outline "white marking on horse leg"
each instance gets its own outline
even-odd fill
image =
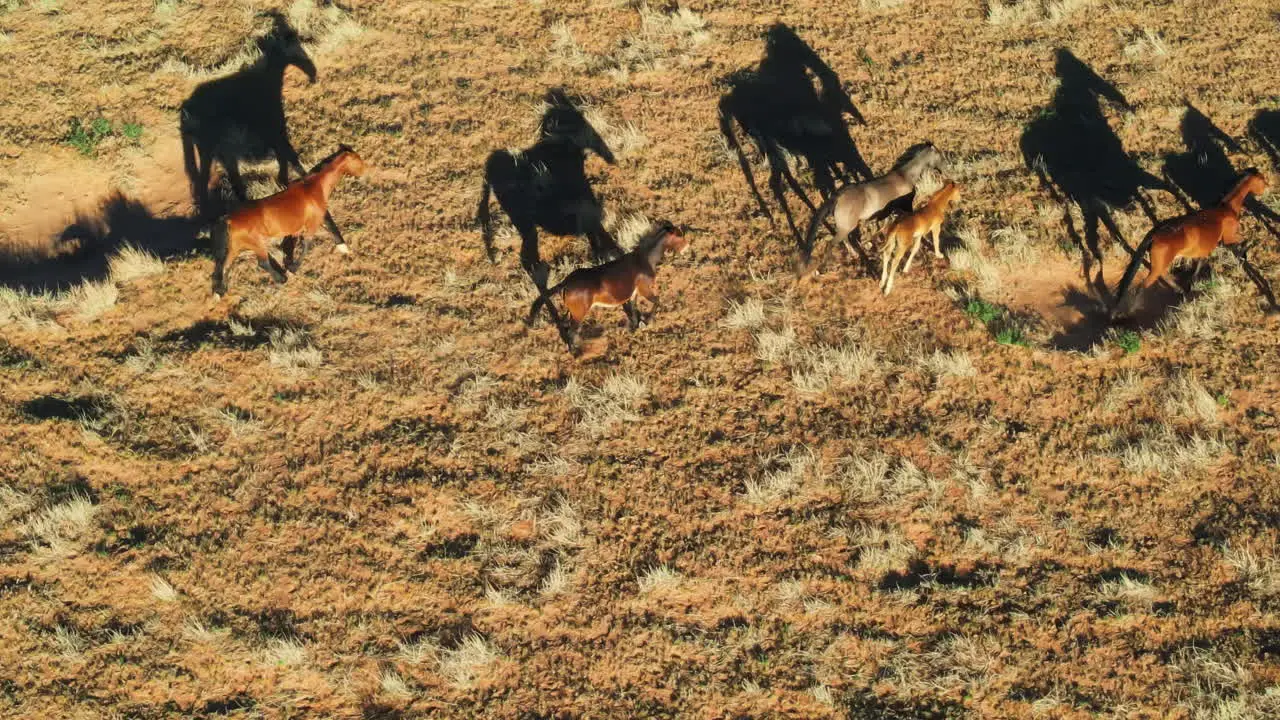
[[[335,249],[339,254],[348,255],[351,251],[346,243],[343,243],[336,246]]]

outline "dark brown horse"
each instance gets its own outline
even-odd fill
[[[624,307],[630,328],[634,330],[640,325],[640,314],[632,301],[639,296],[645,298],[653,306],[647,318],[651,320],[657,309],[656,268],[668,250],[679,252],[687,248],[689,241],[684,232],[665,220],[657,223],[637,244],[633,250],[619,258],[596,266],[574,270],[560,283],[542,292],[532,305],[526,323],[531,325],[542,307],[558,293],[569,317],[561,334],[572,353],[575,349],[577,330],[593,307]]]

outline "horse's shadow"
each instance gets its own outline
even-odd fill
[[[178,257],[202,248],[204,244],[199,239],[201,224],[197,219],[183,216],[156,216],[140,202],[117,192],[103,202],[96,213],[81,213],[52,240],[51,247],[28,251],[15,250],[0,256],[0,286],[30,292],[63,291],[87,281],[100,281],[109,277],[111,257],[128,245],[163,259]]]
[[[1063,205],[1065,222],[1071,238],[1082,249],[1083,276],[1090,276],[1094,261],[1101,261],[1099,225],[1105,225],[1111,236],[1132,253],[1133,248],[1124,238],[1112,214],[1115,209],[1129,208],[1136,202],[1152,222],[1156,221],[1154,208],[1142,189],[1170,190],[1165,182],[1142,169],[1125,150],[1120,140],[1110,126],[1101,104],[1104,99],[1124,110],[1133,109],[1121,92],[1064,47],[1056,50],[1054,71],[1060,82],[1048,106],[1025,127],[1020,142],[1024,163],[1036,174],[1044,188]],[[1084,220],[1083,237],[1076,229],[1069,210],[1072,203],[1080,207]]]
[[[1139,303],[1122,319],[1112,318],[1109,311],[1114,302],[1099,273],[1095,277],[1089,289],[1070,287],[1063,291],[1062,306],[1073,309],[1080,315],[1080,319],[1054,334],[1046,344],[1053,349],[1086,352],[1101,343],[1117,328],[1143,332],[1158,328],[1175,309],[1188,299],[1160,283],[1144,291]],[[1186,278],[1178,278],[1180,282],[1190,283],[1188,270]]]
[[[256,60],[231,74],[201,83],[183,102],[179,112],[185,171],[190,184],[193,203],[204,218],[215,218],[218,211],[210,192],[210,183],[215,163],[220,165],[233,196],[240,202],[250,199],[247,184],[242,174],[242,165],[274,160],[278,168],[275,181],[280,188],[288,184],[291,170],[296,177],[307,174],[299,155],[290,140],[286,122],[283,95],[284,75],[289,66],[298,67],[314,84],[318,71],[303,44],[306,40],[277,11],[258,14],[271,20],[271,28],[255,40],[259,54]],[[336,229],[331,216],[326,213],[326,226]]]
[[[1278,171],[1280,171],[1280,109],[1259,110],[1249,123],[1248,130],[1250,135],[1263,149],[1268,155]]]
[[[607,163],[616,165],[616,159],[608,145],[584,114],[581,100],[561,88],[552,88],[544,97],[545,110],[538,129],[539,139],[535,144],[520,151],[498,150],[490,154],[485,163],[483,184],[476,216],[487,255],[492,262],[496,260],[490,200],[492,194],[521,237],[520,262],[538,288],[546,289],[550,269],[542,259],[539,248],[539,229],[556,236],[586,236],[594,261],[601,262],[622,255],[623,251],[612,234],[604,226],[604,208],[588,177],[585,164],[588,152],[596,154]]]
[[[738,159],[743,173],[762,214],[773,220],[773,215],[757,187],[751,168],[733,128],[735,122],[750,139],[770,167],[769,188],[780,205],[798,242],[801,236],[784,195],[788,186],[811,211],[815,206],[788,165],[786,154],[803,159],[812,174],[814,184],[823,200],[834,192],[838,181],[871,179],[872,173],[851,136],[844,115],[848,115],[862,125],[866,121],[850,99],[837,74],[787,25],[778,23],[765,32],[765,54],[757,68],[737,71],[721,81],[728,89],[719,102],[720,131]]]
[[[1235,168],[1226,151],[1241,153],[1243,149],[1238,142],[1215,124],[1211,119],[1188,102],[1179,128],[1187,151],[1165,155],[1163,172],[1171,187],[1181,191],[1175,194],[1189,212],[1217,205],[1239,180],[1241,172]],[[1280,239],[1280,215],[1256,198],[1250,196],[1245,203],[1245,211],[1259,222],[1274,238]],[[1247,245],[1241,244],[1230,248],[1240,261],[1244,270],[1273,309],[1278,307],[1270,284],[1247,258]]]

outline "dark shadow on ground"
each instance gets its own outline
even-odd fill
[[[105,280],[108,276],[110,259],[127,244],[163,259],[181,256],[205,247],[205,242],[199,239],[200,224],[196,219],[178,216],[156,216],[141,203],[118,192],[102,202],[97,212],[81,214],[52,240],[50,247],[25,253],[18,251],[0,255],[0,286],[32,292],[65,290],[87,281]]]
[[[1186,197],[1178,196],[1188,212],[1217,205],[1240,180],[1243,171],[1235,167],[1227,155],[1227,151],[1239,153],[1244,151],[1237,141],[1220,128],[1207,116],[1187,102],[1180,128],[1186,152],[1166,154],[1163,171],[1171,186],[1181,191]],[[1248,259],[1248,250],[1253,244],[1246,235],[1244,242],[1228,248],[1240,261],[1243,269],[1273,310],[1279,309],[1270,283]],[[1245,201],[1244,214],[1253,218],[1276,239],[1280,239],[1280,215],[1254,196]]]
[[[1162,284],[1158,284],[1145,292],[1139,305],[1124,319],[1114,320],[1108,315],[1109,302],[1102,300],[1096,292],[1086,292],[1078,288],[1070,288],[1064,291],[1061,306],[1071,308],[1082,316],[1079,321],[1053,335],[1047,343],[1052,349],[1085,352],[1104,341],[1113,330],[1129,330],[1144,332],[1156,329],[1167,315],[1187,299]]]
[[[1020,143],[1025,165],[1035,172],[1044,188],[1063,206],[1065,222],[1072,239],[1082,249],[1082,277],[1091,277],[1094,262],[1102,259],[1098,225],[1105,225],[1111,235],[1132,253],[1134,247],[1125,240],[1112,215],[1114,210],[1128,208],[1137,203],[1154,224],[1156,219],[1154,208],[1142,189],[1170,190],[1165,182],[1142,169],[1126,151],[1108,122],[1101,101],[1105,100],[1124,110],[1133,109],[1121,92],[1068,50],[1060,47],[1055,53],[1055,74],[1060,82],[1049,104],[1025,128]],[[1080,207],[1084,220],[1083,237],[1076,229],[1070,213],[1071,203]]]
[[[719,102],[720,131],[738,157],[741,168],[761,212],[773,222],[773,216],[758,189],[748,161],[733,129],[735,122],[751,140],[770,167],[769,188],[781,206],[798,243],[801,235],[785,198],[785,183],[811,211],[816,207],[789,168],[783,151],[803,159],[813,175],[813,181],[822,199],[828,198],[839,182],[871,179],[872,173],[853,141],[844,117],[848,113],[857,123],[866,124],[862,115],[852,103],[837,74],[786,24],[775,24],[765,34],[765,54],[757,68],[737,71],[721,81],[728,89]]]

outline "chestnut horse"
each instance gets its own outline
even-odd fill
[[[948,205],[959,197],[960,189],[953,181],[947,181],[921,208],[894,221],[885,234],[885,242],[882,252],[881,290],[886,295],[891,292],[895,275],[910,242],[915,240],[901,273],[908,272],[926,234],[932,234],[935,257],[942,258],[940,232]]]
[[[633,250],[619,258],[593,267],[575,269],[560,283],[542,292],[532,305],[526,324],[531,325],[542,307],[550,302],[554,295],[559,294],[569,318],[565,321],[567,326],[561,329],[562,337],[573,353],[577,330],[591,309],[597,306],[608,307],[624,307],[630,329],[635,330],[640,324],[639,312],[632,301],[637,297],[646,298],[652,307],[647,319],[652,319],[658,308],[658,297],[656,291],[656,268],[668,250],[680,252],[686,249],[689,241],[683,230],[666,221],[659,221],[637,244]]]
[[[353,150],[343,144],[335,153],[320,163],[313,171],[289,184],[284,190],[268,197],[248,202],[217,222],[213,228],[212,239],[215,264],[212,276],[213,292],[218,298],[226,294],[225,273],[226,265],[244,251],[252,252],[258,259],[259,266],[270,273],[276,282],[285,283],[288,272],[296,271],[300,261],[299,235],[315,233],[325,221],[329,197],[339,179],[345,175],[361,176],[365,171],[365,161]],[[281,238],[285,256],[285,266],[281,267],[269,251],[269,242]],[[345,254],[350,252],[345,242],[337,235],[337,252]]]
[[[1113,316],[1119,310],[1145,252],[1149,249],[1151,266],[1140,287],[1145,290],[1161,279],[1182,295],[1186,292],[1166,274],[1174,260],[1179,257],[1200,260],[1193,281],[1203,270],[1208,257],[1219,244],[1234,245],[1240,242],[1239,223],[1244,203],[1250,194],[1260,194],[1268,188],[1268,181],[1257,169],[1250,168],[1218,205],[1159,223],[1150,231],[1139,246],[1117,289]]]

